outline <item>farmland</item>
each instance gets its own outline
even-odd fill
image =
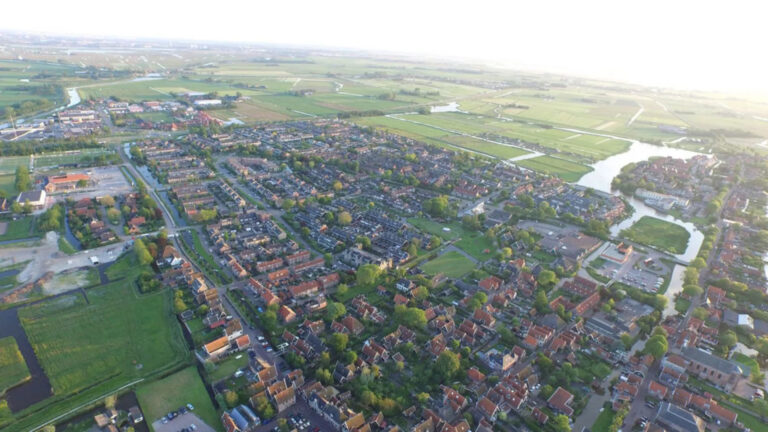
[[[26,364],[18,347],[16,341],[13,337],[0,338],[0,369],[2,373],[0,376],[0,395],[2,395],[7,389],[25,381],[29,379],[30,377]]]
[[[573,182],[577,181],[585,174],[592,170],[590,167],[563,159],[551,156],[542,156],[534,158],[523,160],[515,163],[521,166],[536,171],[560,177],[566,181]]]
[[[475,266],[473,262],[460,253],[454,250],[446,252],[435,259],[427,262],[420,267],[426,273],[432,275],[442,274],[447,277],[456,278],[460,277],[472,270]]]
[[[136,394],[145,417],[150,424],[169,412],[191,403],[195,408],[194,413],[211,426],[217,429],[221,429],[221,423],[196,368],[188,367],[165,378],[138,387]]]
[[[676,254],[683,253],[687,246],[690,235],[685,228],[678,225],[648,216],[644,216],[629,228],[619,234],[630,240]]]

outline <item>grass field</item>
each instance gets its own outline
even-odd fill
[[[200,377],[195,367],[189,367],[160,380],[139,386],[136,393],[140,406],[149,425],[169,412],[189,403],[194,406],[194,413],[211,426],[217,430],[221,430],[221,423]]]
[[[13,336],[0,339],[0,395],[4,394],[6,390],[16,385],[29,379],[30,375],[24,359],[18,348],[16,341]]]
[[[568,182],[576,182],[585,174],[593,170],[591,167],[577,163],[549,156],[538,157],[515,162],[517,164],[523,167],[542,173],[557,176]]]
[[[35,220],[33,216],[28,216],[14,220],[7,221],[8,225],[5,234],[0,235],[0,241],[13,240],[35,236],[34,229]]]
[[[0,174],[14,174],[18,166],[24,166],[29,167],[29,156],[6,156],[0,158]]]
[[[60,165],[80,163],[82,161],[86,158],[92,158],[104,154],[104,155],[113,153],[113,150],[97,149],[84,149],[75,151],[63,153],[54,153],[35,155],[34,158],[34,168],[40,168],[51,167]]]
[[[620,235],[630,240],[666,251],[671,253],[678,254],[685,252],[690,235],[685,228],[675,224],[648,216],[644,216],[629,228],[622,231]]]
[[[441,223],[423,218],[410,218],[406,221],[419,229],[430,234],[438,236],[445,240],[451,240],[456,239],[466,234],[466,232],[460,224],[455,222],[447,223]],[[443,228],[449,228],[451,231],[444,231]]]
[[[489,240],[484,234],[477,232],[470,233],[466,233],[455,245],[480,261],[484,261],[492,257],[496,250],[496,246],[492,240]],[[484,252],[488,249],[488,253]]]
[[[108,389],[115,389],[134,380],[178,364],[187,356],[180,329],[172,314],[170,293],[166,291],[139,297],[134,286],[135,275],[126,279],[88,290],[88,305],[79,293],[45,301],[19,310],[19,317],[31,343],[53,387],[55,397],[66,397],[98,384]],[[132,269],[134,275],[139,273]]]
[[[475,264],[459,252],[455,251],[450,251],[441,255],[435,259],[427,262],[421,266],[421,269],[428,274],[433,275],[441,273],[450,278],[457,278],[462,276],[472,270],[475,266]]]

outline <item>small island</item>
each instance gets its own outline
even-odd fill
[[[675,254],[680,254],[684,253],[687,247],[690,235],[686,229],[678,225],[663,220],[648,216],[644,216],[629,228],[624,230],[620,234],[621,236],[635,242],[649,246]]]

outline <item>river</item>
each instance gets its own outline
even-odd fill
[[[652,157],[672,157],[682,159],[688,159],[694,156],[703,154],[682,149],[653,145],[632,140],[629,150],[592,164],[593,171],[583,176],[576,184],[620,196],[620,192],[611,190],[611,183],[614,177],[618,175],[623,167],[628,164],[647,160]],[[635,210],[632,216],[611,227],[611,234],[615,236],[622,230],[629,227],[643,216],[650,216],[674,223],[685,228],[689,232],[690,236],[687,248],[684,253],[675,255],[675,257],[683,261],[690,261],[695,258],[704,240],[704,234],[692,223],[682,221],[670,215],[659,212],[646,204],[642,201],[631,197],[625,197]],[[575,132],[589,134],[590,133],[573,129],[567,129]],[[599,135],[602,136],[613,137],[609,135]],[[623,138],[612,137],[614,138],[627,140]]]

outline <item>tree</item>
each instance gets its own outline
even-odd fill
[[[689,285],[685,285],[683,288],[683,293],[688,296],[691,297],[696,297],[700,296],[703,292],[703,290],[699,285],[695,284],[691,284]]]
[[[735,332],[731,330],[728,330],[720,334],[719,341],[719,345],[722,346],[726,353],[728,351],[738,342],[738,338]]]
[[[409,328],[416,329],[425,327],[427,323],[426,316],[424,310],[414,307],[407,307],[404,305],[397,305],[394,309],[393,319],[394,319],[396,323],[401,324]]]
[[[315,378],[322,383],[322,384],[327,385],[331,384],[333,381],[333,377],[331,373],[328,369],[320,368],[318,368],[315,373]]]
[[[109,208],[107,211],[107,216],[109,220],[113,223],[117,223],[120,219],[121,213],[118,209],[114,208]]]
[[[22,191],[28,191],[32,186],[31,180],[27,166],[23,165],[19,165],[16,169],[15,174],[15,186],[17,190]]]
[[[546,293],[542,288],[536,291],[536,296],[534,302],[534,307],[538,313],[543,314],[549,312],[549,302]]]
[[[361,403],[366,406],[373,407],[377,404],[378,400],[376,394],[369,390],[364,390],[361,395],[360,398]]]
[[[14,201],[11,206],[11,211],[16,214],[20,214],[22,211],[22,207],[20,203],[16,201]]]
[[[329,322],[333,321],[342,316],[346,314],[346,309],[343,303],[335,302],[330,301],[326,306],[325,319],[328,323]]]
[[[444,350],[438,357],[436,361],[435,366],[436,370],[447,380],[453,378],[460,368],[460,363],[458,355],[449,350]]]
[[[377,266],[373,264],[365,264],[360,266],[357,270],[356,277],[357,283],[361,285],[371,285],[375,283],[381,272],[381,269]]]
[[[630,350],[633,344],[633,338],[627,333],[622,333],[620,337],[621,341],[624,346],[625,350],[628,351]]]
[[[553,418],[552,423],[553,428],[557,432],[571,432],[571,428],[569,418],[563,414],[559,414]]]
[[[651,355],[657,360],[663,357],[666,353],[668,349],[668,343],[667,339],[664,335],[658,334],[657,335],[651,336],[646,342],[644,350],[646,353]]]
[[[429,199],[424,202],[422,206],[425,212],[434,217],[444,218],[453,215],[450,207],[450,203],[447,196],[441,195],[436,197]]]
[[[352,351],[346,351],[345,353],[344,351],[343,359],[346,364],[351,364],[355,363],[358,357],[356,352]]]
[[[421,301],[427,298],[429,294],[429,293],[428,289],[424,286],[421,286],[421,285],[414,289],[413,294],[415,299],[419,301]]]
[[[346,211],[342,211],[337,215],[336,220],[337,218],[337,223],[342,226],[345,226],[350,224],[352,220],[351,214],[350,213]]]
[[[429,241],[430,249],[434,249],[440,246],[442,242],[441,238],[435,235],[434,235],[430,237],[430,243]]]
[[[341,181],[335,180],[332,186],[334,190],[334,191],[339,192],[343,187],[342,183],[340,182]]]
[[[555,284],[557,281],[557,276],[553,271],[549,270],[543,270],[538,274],[537,282],[541,285],[548,287]]]
[[[428,402],[430,397],[429,393],[423,392],[419,393],[416,396],[418,402],[423,405],[427,403]]]
[[[337,294],[340,296],[345,296],[349,289],[347,285],[345,284],[340,284],[337,288]]]
[[[115,205],[115,201],[113,197],[109,195],[105,195],[99,199],[100,204],[107,207],[112,207]]]
[[[356,237],[355,242],[355,243],[360,244],[363,249],[370,249],[371,247],[371,240],[367,236],[363,236],[361,235]]]
[[[692,261],[690,265],[695,268],[699,270],[705,267],[706,267],[706,262],[703,258],[699,257],[697,257]]]
[[[290,199],[285,199],[284,201],[283,199],[281,206],[284,211],[288,211],[292,209],[294,207],[296,203],[294,200]]]
[[[146,246],[141,238],[134,239],[134,251],[141,265],[147,265],[149,264],[154,260]]]
[[[263,419],[268,419],[272,418],[275,414],[274,408],[268,400],[266,396],[260,396],[255,399],[254,408],[256,410],[256,414],[258,415]]]
[[[349,339],[348,335],[341,333],[333,333],[328,339],[327,344],[332,350],[338,354],[345,350],[348,343]]]
[[[333,264],[333,255],[330,253],[325,253],[323,256],[325,264],[327,267],[331,267]]]
[[[226,390],[224,393],[224,398],[226,403],[229,408],[233,408],[238,405],[239,401],[239,397],[236,392],[230,390]]]
[[[706,320],[709,315],[709,313],[708,309],[702,307],[698,307],[693,310],[692,315],[694,317],[701,320]]]

